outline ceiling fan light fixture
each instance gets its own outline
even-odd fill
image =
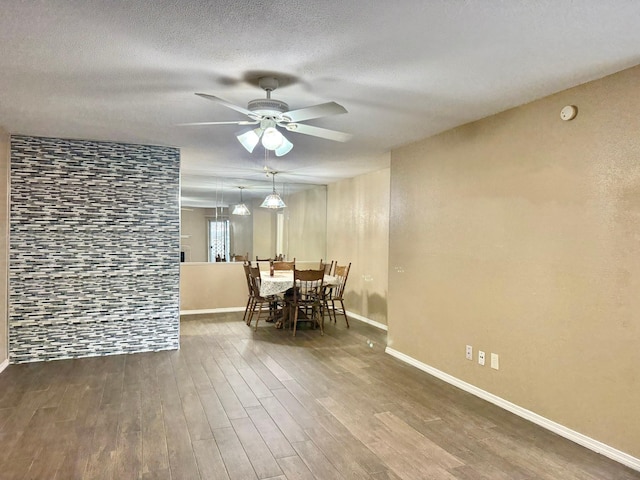
[[[274,127],[267,127],[262,136],[262,143],[265,148],[269,150],[275,150],[279,148],[283,144],[284,136]]]
[[[236,135],[237,139],[246,150],[251,154],[258,143],[260,139],[260,135],[262,131],[259,127],[248,131],[241,134]]]
[[[195,93],[199,96],[217,103],[247,116],[250,120],[211,122],[197,122],[189,125],[201,125],[234,124],[243,125],[260,123],[260,127],[251,132],[246,132],[235,136],[248,152],[252,153],[260,140],[265,150],[275,151],[277,156],[282,156],[289,152],[293,146],[276,127],[285,128],[289,131],[340,142],[347,142],[353,136],[346,133],[301,123],[307,120],[346,113],[348,112],[343,106],[334,102],[330,102],[292,110],[286,102],[271,97],[271,93],[279,86],[279,79],[270,75],[258,79],[259,86],[266,92],[266,98],[260,98],[249,101],[247,108],[234,104],[216,96],[202,93]]]
[[[279,157],[285,155],[290,152],[293,147],[293,145],[286,137],[282,136],[283,137],[283,141],[280,147],[276,148],[275,151],[275,155]]]

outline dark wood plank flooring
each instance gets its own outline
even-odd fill
[[[0,376],[0,479],[235,479],[239,480],[262,479],[366,479],[531,480],[535,479],[612,480],[640,479],[640,474],[442,382],[383,353],[386,333],[355,320],[349,330],[342,323],[327,325],[324,338],[317,331],[303,328],[295,337],[266,323],[255,332],[244,324],[239,313],[182,318],[180,351],[91,358],[9,366]]]

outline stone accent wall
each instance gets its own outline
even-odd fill
[[[10,261],[9,268],[9,343],[11,363],[89,356],[173,349],[179,347],[179,150],[175,148],[21,136],[11,136],[11,155]]]

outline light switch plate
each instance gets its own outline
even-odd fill
[[[499,355],[495,353],[491,353],[491,368],[498,370],[499,368]]]

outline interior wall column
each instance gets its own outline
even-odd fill
[[[8,364],[8,308],[7,299],[8,287],[7,283],[8,273],[8,229],[9,217],[8,213],[9,197],[9,172],[10,160],[9,149],[10,137],[7,131],[0,127],[0,371],[4,370]]]

